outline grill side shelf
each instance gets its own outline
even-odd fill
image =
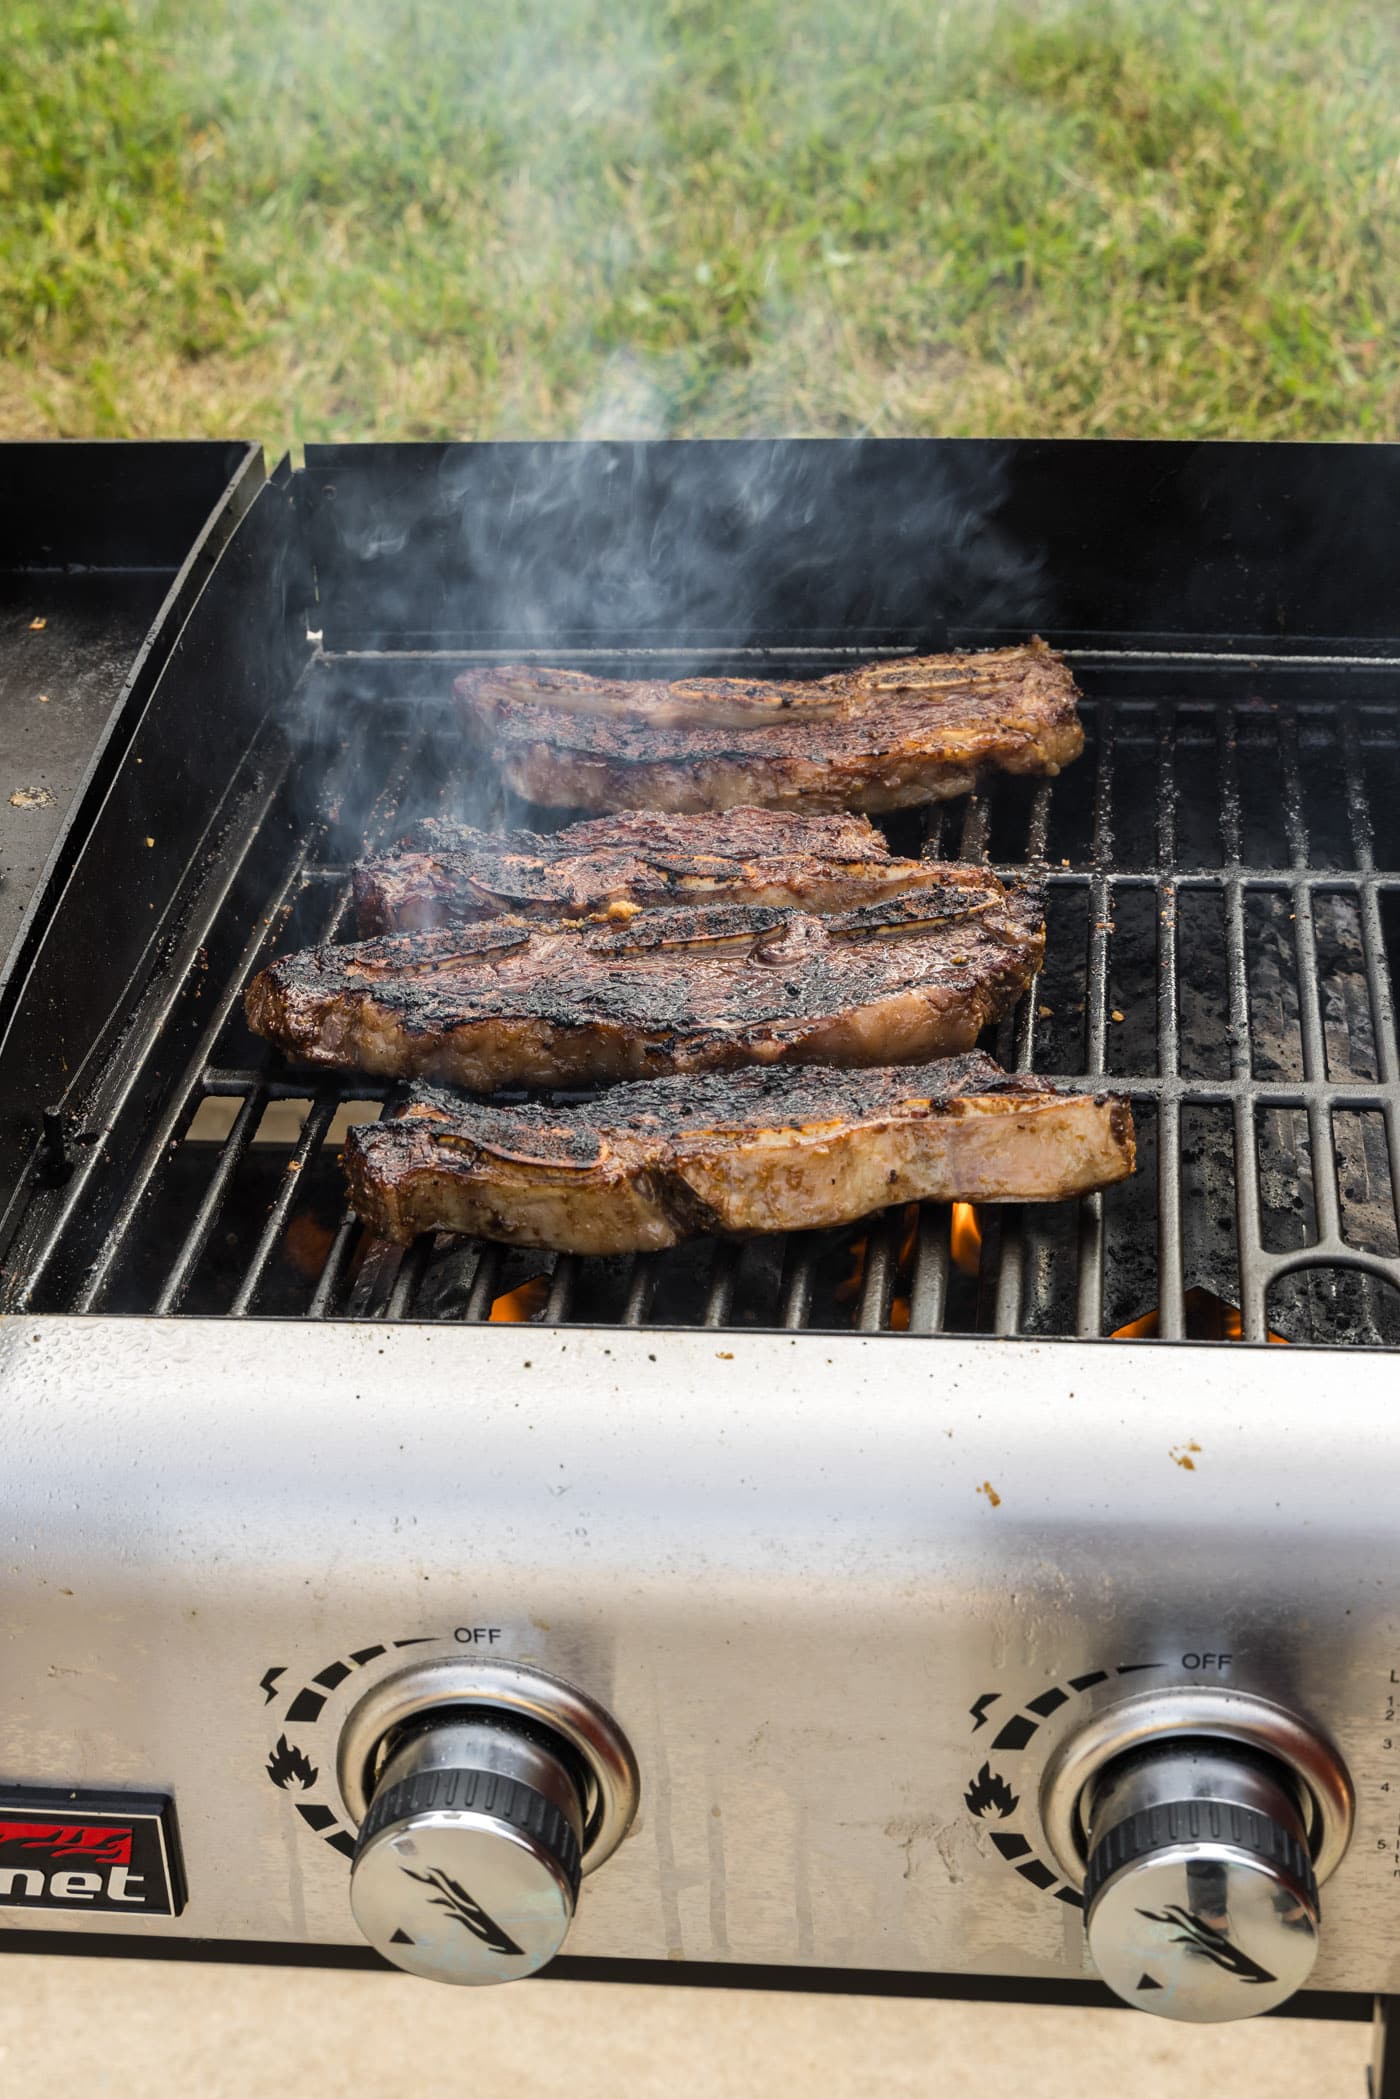
[[[129,1079],[141,1065],[159,1022],[144,995],[181,965],[185,907],[216,862],[234,857],[239,772],[269,711],[283,707],[310,652],[305,618],[310,589],[298,552],[283,475],[257,487],[252,462],[206,542],[193,556],[157,649],[147,656],[109,750],[98,760],[70,838],[70,861],[51,876],[22,984],[16,984],[0,1040],[0,1214],[0,1248],[14,1231],[57,1140],[89,1134],[89,1146],[69,1153],[73,1181],[86,1181],[108,1135],[91,1114],[99,1071],[124,1033],[121,1059]],[[44,1111],[52,1108],[63,1118],[40,1150]]]
[[[0,741],[7,755],[6,801],[0,802],[0,1027],[35,953],[42,930],[165,661],[218,555],[263,480],[262,453],[252,444],[193,442],[158,444],[17,443],[0,447]]]

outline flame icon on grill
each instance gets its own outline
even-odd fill
[[[286,1736],[282,1734],[266,1767],[269,1778],[277,1786],[286,1790],[294,1781],[303,1788],[309,1788],[318,1777],[318,1770],[299,1748],[288,1744]]]
[[[981,1818],[993,1811],[1003,1819],[1011,1815],[1020,1801],[1001,1775],[991,1773],[988,1763],[984,1762],[978,1774],[963,1796],[971,1815]]]
[[[1162,1913],[1139,1907],[1138,1914],[1145,1919],[1177,1928],[1172,1943],[1186,1945],[1220,1968],[1251,1985],[1272,1984],[1278,1979],[1208,1921],[1179,1904],[1168,1904]]]
[[[439,1891],[432,1899],[434,1906],[444,1909],[469,1932],[495,1952],[512,1957],[522,1957],[523,1950],[470,1893],[457,1881],[437,1867],[423,1874],[402,1866],[405,1876]]]

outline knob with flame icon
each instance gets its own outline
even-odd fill
[[[286,1789],[295,1784],[305,1789],[313,1785],[318,1775],[318,1770],[298,1747],[289,1745],[284,1733],[279,1738],[275,1749],[269,1759],[266,1767],[269,1778],[276,1787]]]
[[[980,1819],[994,1812],[1003,1819],[1009,1817],[1019,1804],[1019,1799],[1002,1776],[991,1772],[988,1763],[984,1762],[979,1772],[965,1793],[964,1800],[971,1814]]]
[[[583,1790],[574,1760],[559,1740],[531,1721],[512,1715],[465,1711],[403,1729],[389,1750],[357,1841],[352,1867],[351,1907],[369,1942],[401,1968],[430,1980],[474,1987],[533,1975],[558,1953],[572,1920],[579,1892],[585,1822]]]
[[[1169,1736],[1126,1751],[1096,1774],[1083,1799],[1090,1850],[1084,1892],[1089,1952],[1103,1980],[1130,2005],[1166,2018],[1204,2024],[1244,2018],[1274,2009],[1307,1980],[1318,1952],[1320,1907],[1303,1799],[1290,1770],[1261,1750],[1231,1741]]]

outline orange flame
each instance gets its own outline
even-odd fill
[[[1186,1291],[1184,1301],[1186,1336],[1191,1339],[1216,1339],[1236,1341],[1243,1339],[1243,1325],[1240,1309],[1208,1289],[1198,1287]],[[1160,1330],[1160,1313],[1156,1307],[1113,1331],[1111,1338],[1130,1339],[1156,1337]],[[1271,1344],[1288,1345],[1286,1337],[1269,1330],[1266,1337]]]
[[[890,1326],[897,1330],[907,1330],[909,1319],[909,1303],[907,1295],[898,1294],[900,1284],[908,1285],[914,1263],[919,1237],[920,1207],[916,1202],[904,1206],[902,1231],[895,1264],[894,1291],[890,1314]],[[868,1248],[868,1236],[863,1234],[851,1241],[848,1250],[851,1266],[845,1277],[835,1285],[833,1294],[837,1302],[846,1303],[858,1297],[863,1289]]]
[[[952,1216],[950,1232],[950,1249],[953,1261],[964,1273],[974,1276],[980,1271],[982,1235],[973,1205],[956,1201],[952,1206]]]
[[[1160,1313],[1156,1308],[1112,1331],[1111,1338],[1125,1339],[1148,1338],[1156,1336],[1160,1326]]]
[[[299,1274],[308,1279],[315,1279],[322,1273],[334,1236],[333,1231],[308,1212],[293,1218],[283,1237],[283,1250],[288,1261]]]
[[[921,1205],[913,1203],[904,1206],[900,1240],[895,1262],[888,1322],[892,1331],[908,1331],[911,1318],[911,1286],[918,1251],[921,1223]],[[965,1203],[953,1204],[952,1256],[957,1265],[975,1276],[980,1265],[981,1232],[972,1206]],[[839,1303],[848,1303],[860,1296],[864,1286],[869,1239],[863,1234],[851,1241],[847,1250],[851,1265],[846,1275],[835,1285],[833,1295]]]
[[[526,1323],[543,1309],[548,1297],[549,1277],[541,1274],[529,1278],[517,1287],[495,1299],[492,1304],[488,1320],[493,1323]]]

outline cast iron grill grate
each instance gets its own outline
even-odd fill
[[[350,936],[350,865],[430,807],[462,805],[461,758],[444,715],[419,703],[359,692],[353,663],[323,657],[306,679],[297,734],[278,732],[258,754],[257,818],[241,846],[249,909],[224,905],[209,947],[228,959],[183,1071],[164,1080],[143,1150],[119,1184],[68,1217],[27,1298],[36,1309],[475,1321],[491,1320],[1101,1336],[1128,1329],[1142,1335],[1400,1346],[1400,1257],[1395,1192],[1400,1084],[1391,970],[1400,940],[1400,722],[1393,665],[1297,660],[1263,666],[1149,654],[1084,658],[1086,756],[1056,783],[1001,781],[982,795],[888,824],[896,848],[1048,870],[1049,932],[1045,973],[990,1047],[1011,1067],[1130,1097],[1138,1123],[1140,1169],[1133,1182],[1077,1204],[985,1210],[974,1219],[935,1205],[886,1214],[851,1229],[732,1246],[709,1242],[629,1261],[580,1260],[427,1237],[404,1254],[371,1241],[345,1209],[336,1149],[347,1123],[393,1101],[392,1087],[295,1075],[243,1026],[241,990],[269,956],[312,941]]]

